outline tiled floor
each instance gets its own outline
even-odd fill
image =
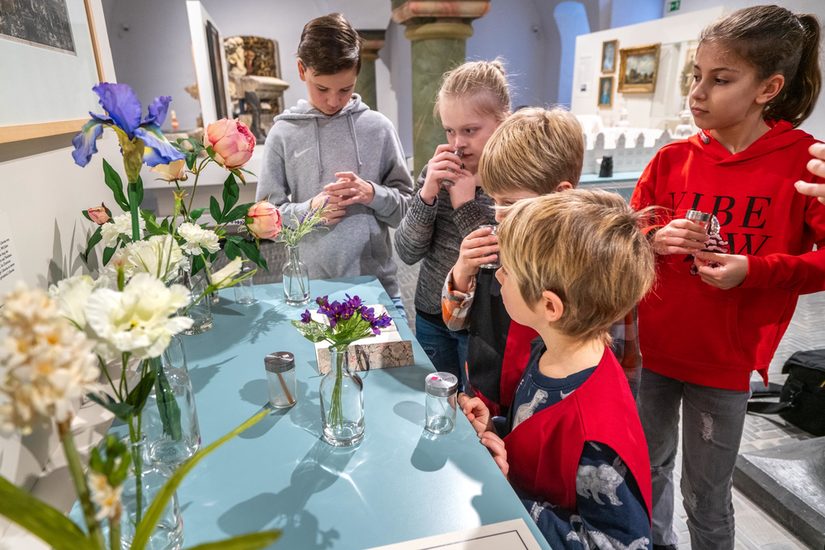
[[[800,541],[734,488],[733,496],[736,519],[736,550],[789,550],[807,548]],[[780,375],[783,362],[795,351],[825,347],[825,325],[822,321],[825,310],[825,292],[801,298],[791,325],[780,345],[770,369],[772,380],[781,382],[784,377]],[[772,447],[793,440],[804,439],[810,436],[792,426],[788,426],[778,417],[774,420],[763,417],[749,415],[746,420],[741,447],[741,452]],[[418,266],[407,266],[397,259],[402,296],[412,327],[415,313],[413,301],[418,275]],[[685,514],[680,497],[677,497],[676,508],[677,517],[675,523],[680,542],[679,550],[688,550],[690,546]],[[677,456],[677,466],[675,474],[675,483],[678,488],[681,458]]]

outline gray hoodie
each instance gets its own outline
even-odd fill
[[[351,101],[337,114],[330,116],[323,114],[304,100],[275,118],[275,122],[266,139],[262,170],[257,188],[256,200],[267,199],[280,208],[285,224],[292,224],[308,212],[312,198],[322,191],[326,184],[336,181],[335,172],[352,171],[374,186],[375,194],[371,205],[350,205],[342,221],[328,229],[320,228],[304,238],[299,245],[302,261],[307,265],[311,278],[323,279],[364,275],[377,275],[390,296],[400,296],[388,227],[397,227],[404,216],[412,193],[412,182],[397,133],[389,120],[363,103],[358,94],[353,94]]]

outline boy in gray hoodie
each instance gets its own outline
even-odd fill
[[[334,278],[367,274],[377,276],[396,305],[400,306],[400,294],[388,227],[397,227],[404,216],[412,193],[412,182],[397,133],[389,120],[381,114],[370,109],[353,90],[360,67],[360,38],[347,20],[339,13],[313,19],[304,26],[298,51],[299,76],[306,84],[309,97],[277,117],[266,141],[262,171],[256,193],[256,200],[266,199],[278,206],[286,225],[325,204],[325,222],[329,230],[314,231],[300,242],[300,254],[312,278]]]

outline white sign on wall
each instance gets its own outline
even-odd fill
[[[12,289],[17,281],[21,280],[21,275],[17,266],[17,256],[7,215],[0,211],[0,305],[3,305],[3,296]]]

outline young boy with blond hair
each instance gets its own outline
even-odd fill
[[[482,397],[495,414],[505,413],[530,354],[530,343],[537,335],[533,330],[510,319],[501,300],[500,287],[494,276],[494,270],[481,266],[498,261],[498,241],[490,228],[481,228],[468,234],[461,244],[458,261],[448,275],[442,291],[442,312],[445,323],[451,330],[468,329],[470,337],[465,376],[468,381],[464,388],[468,393]],[[518,200],[571,189],[577,185],[582,167],[584,152],[583,132],[575,116],[563,109],[526,108],[518,111],[506,119],[493,134],[485,146],[479,165],[482,189],[500,206],[509,206]],[[634,314],[630,312],[611,327],[612,349],[630,380],[634,380],[641,362],[636,334]],[[500,210],[495,217],[500,221]]]
[[[498,230],[502,266],[496,271],[505,308],[513,320],[536,331],[542,337],[534,343],[527,366],[516,390],[506,425],[496,434],[490,412],[480,398],[460,397],[461,407],[553,548],[650,548],[651,476],[646,442],[626,377],[610,349],[609,329],[614,320],[630,310],[651,287],[655,274],[653,252],[640,227],[641,214],[633,211],[619,195],[600,191],[572,190],[519,202],[509,209]]]

